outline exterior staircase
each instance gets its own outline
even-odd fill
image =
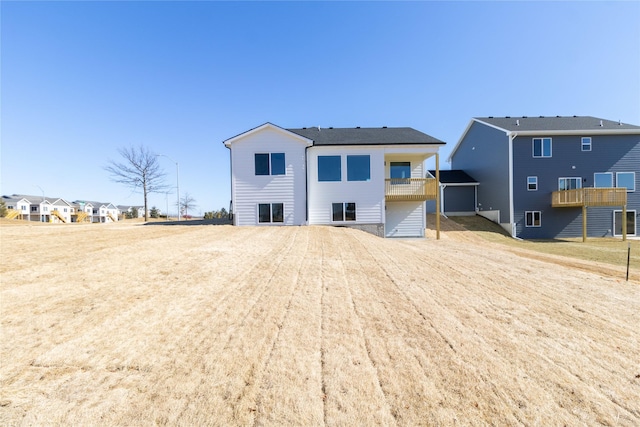
[[[52,216],[53,215],[59,219],[64,223],[68,222],[67,221],[65,217],[57,210],[53,210],[52,212]]]
[[[5,217],[8,219],[15,219],[20,215],[20,211],[13,209],[8,209]]]
[[[81,211],[79,211],[76,216],[76,222],[79,223],[84,222],[86,221],[88,217],[88,213]]]
[[[107,214],[107,215],[113,222],[117,222],[113,215],[110,213]]]

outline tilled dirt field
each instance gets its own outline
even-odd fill
[[[442,239],[385,240],[352,229],[316,227],[274,227],[97,225],[1,226],[1,332],[0,425],[472,425],[640,425],[640,282],[574,268],[568,263],[549,262],[485,243],[460,229],[445,229]]]

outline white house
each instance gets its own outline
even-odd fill
[[[425,235],[426,221],[425,201],[439,197],[435,178],[426,178],[425,160],[432,156],[438,157],[438,149],[444,142],[411,128],[319,128],[283,129],[270,122],[224,141],[225,146],[230,149],[231,163],[231,187],[234,221],[234,225],[329,225],[354,227],[387,237],[421,237]]]

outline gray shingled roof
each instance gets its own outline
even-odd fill
[[[424,144],[441,145],[446,143],[424,133],[408,127],[390,128],[386,127],[378,128],[326,128],[310,127],[312,128],[290,129],[286,130],[312,140],[314,146],[333,145],[379,145],[402,144]]]
[[[632,125],[589,116],[541,116],[537,117],[519,116],[508,116],[506,117],[476,117],[475,119],[495,126],[508,131],[570,131],[574,130],[578,131],[601,130],[636,130],[640,131],[640,126]]]
[[[462,170],[439,170],[439,179],[440,183],[447,184],[459,184],[466,183],[464,184],[475,183],[479,183],[475,179]],[[435,170],[429,170],[430,174],[435,177]]]

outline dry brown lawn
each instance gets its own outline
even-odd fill
[[[425,425],[640,425],[640,281],[637,275],[625,283],[623,267],[578,263],[490,243],[446,221],[441,239],[385,240],[352,229],[316,227],[146,226],[125,223],[114,225],[9,226],[1,223],[1,316],[0,425]]]

